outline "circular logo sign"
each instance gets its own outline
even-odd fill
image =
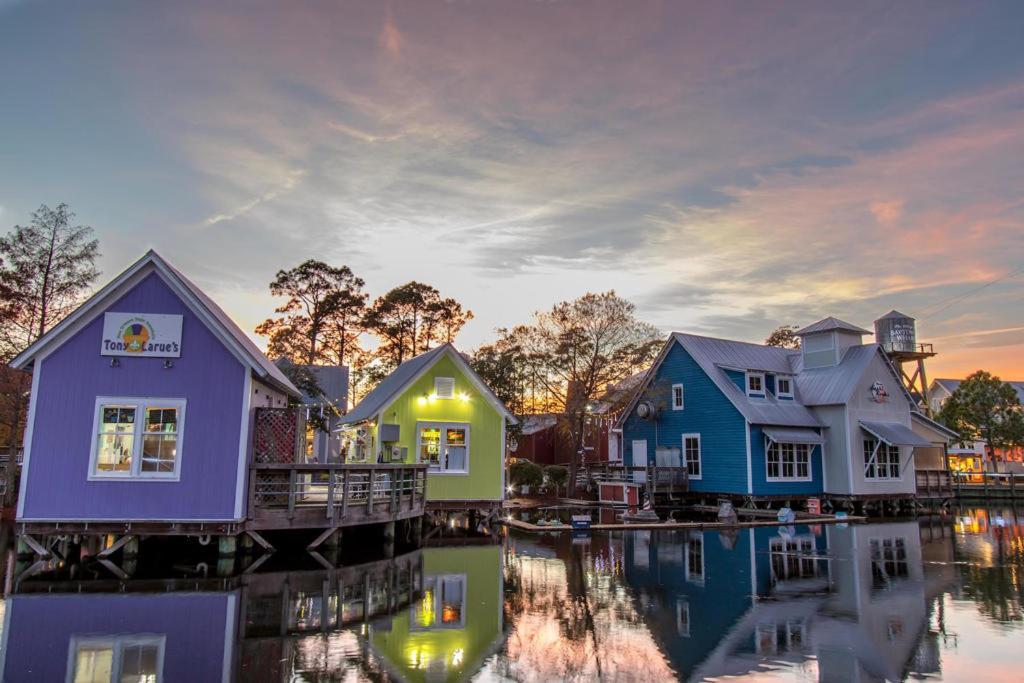
[[[134,318],[125,322],[119,330],[118,336],[124,342],[125,350],[131,353],[141,353],[146,349],[148,341],[154,336],[151,325],[145,319],[139,318]]]
[[[882,403],[888,401],[889,395],[884,385],[880,381],[876,381],[871,385],[870,390],[873,402]]]

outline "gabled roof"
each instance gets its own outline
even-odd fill
[[[758,424],[799,427],[822,427],[822,423],[807,408],[796,401],[780,401],[769,393],[765,398],[749,398],[744,391],[732,381],[726,373],[726,369],[741,369],[762,370],[779,374],[794,374],[790,356],[800,355],[790,350],[674,332],[671,336],[631,401],[617,421],[616,427],[622,426],[647,388],[656,376],[658,368],[674,344],[679,344],[695,361],[748,422]]]
[[[922,413],[918,411],[911,411],[912,423],[917,422],[934,431],[944,435],[953,440],[959,440],[960,436],[958,432],[926,416]]]
[[[935,379],[932,383],[941,386],[952,394],[958,389],[964,380],[958,379]],[[1005,380],[1004,383],[1010,385],[1016,392],[1021,403],[1024,404],[1024,381],[1012,380]]]
[[[302,400],[304,404],[320,404],[325,402],[347,409],[347,403],[349,383],[349,370],[348,366],[305,364],[291,363],[288,359],[282,358],[275,361],[275,365],[281,368],[296,367],[311,373],[323,395],[321,396],[310,396],[303,391]]]
[[[27,367],[46,350],[61,343],[97,317],[109,305],[151,273],[155,271],[242,363],[248,367],[257,377],[298,398],[301,393],[219,306],[200,289],[153,250],[149,250],[146,254],[101,289],[28,348],[12,360],[10,366],[20,369]]]
[[[830,316],[798,330],[795,334],[801,336],[809,334],[836,330],[854,333],[864,335],[872,333],[862,328],[834,317]]]
[[[452,359],[485,397],[505,418],[513,423],[517,423],[516,418],[471,367],[452,344],[448,343],[437,347],[404,362],[367,394],[353,410],[344,416],[342,424],[353,424],[372,419],[396,397],[440,359],[446,356]]]
[[[802,357],[798,358],[796,363],[800,370],[796,384],[799,401],[808,406],[833,405],[841,405],[849,402],[861,377],[876,356],[880,357],[890,372],[895,383],[913,408],[917,405],[906,389],[901,379],[885,353],[878,344],[872,343],[847,347],[838,365],[820,368],[802,369]]]

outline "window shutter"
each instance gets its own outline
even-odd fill
[[[438,398],[445,399],[450,399],[454,397],[454,386],[455,388],[454,378],[448,377],[434,377],[434,390]]]

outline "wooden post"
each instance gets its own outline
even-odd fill
[[[326,514],[328,520],[333,520],[334,516],[334,499],[335,477],[335,470],[330,468],[328,475],[327,506]]]
[[[373,509],[374,488],[375,482],[375,472],[372,466],[369,470],[368,479],[367,498],[366,515],[368,516],[372,513]]]
[[[297,478],[297,471],[294,469],[290,469],[288,479],[288,518],[291,519],[294,517],[295,505],[295,497]]]
[[[341,514],[343,520],[347,516],[349,497],[349,473],[348,469],[342,470],[342,510]]]

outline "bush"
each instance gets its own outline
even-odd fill
[[[556,496],[560,489],[566,485],[568,480],[568,470],[565,466],[557,465],[552,465],[544,468],[544,474],[548,483],[555,488]]]
[[[543,480],[543,472],[540,466],[528,461],[522,460],[513,464],[510,468],[509,476],[513,485],[518,486],[539,486]]]

